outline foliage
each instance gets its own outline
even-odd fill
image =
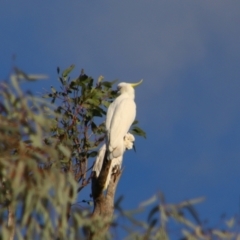
[[[33,239],[34,236],[44,239],[49,239],[55,236],[63,236],[66,234],[68,207],[75,199],[77,186],[76,182],[71,174],[62,172],[58,159],[70,157],[70,151],[56,139],[50,136],[49,133],[52,127],[53,116],[56,116],[49,105],[40,98],[33,97],[30,93],[24,94],[19,87],[17,75],[11,75],[11,84],[2,82],[0,88],[0,94],[1,98],[0,107],[1,117],[0,132],[0,150],[1,154],[0,159],[0,205],[1,235],[2,239],[9,239],[11,234],[15,233],[18,239]],[[56,216],[50,218],[49,211],[53,211]],[[8,213],[8,222],[5,220]]]
[[[102,118],[106,113],[106,107],[113,98],[116,97],[116,93],[111,88],[114,82],[103,81],[100,77],[95,87],[93,78],[89,77],[82,71],[78,78],[71,80],[68,74],[73,70],[74,66],[72,65],[61,74],[59,78],[61,85],[59,91],[52,87],[51,88],[51,93],[46,94],[44,97],[50,98],[52,103],[56,103],[55,113],[59,115],[52,120],[51,137],[58,140],[62,145],[68,147],[71,152],[71,156],[66,159],[63,155],[60,161],[65,171],[69,171],[74,173],[75,180],[81,183],[79,190],[81,189],[90,181],[87,181],[87,172],[89,168],[88,164],[89,158],[94,158],[97,154],[97,147],[105,140],[105,126],[104,122],[101,122]],[[58,73],[60,73],[60,69],[58,67]]]
[[[94,80],[82,72],[78,78],[71,80],[69,75],[75,66],[71,66],[61,73],[58,67],[59,78],[61,85],[59,91],[51,86],[51,93],[45,94],[44,98],[50,98],[51,102],[36,97],[28,92],[24,94],[19,86],[19,80],[34,81],[43,75],[28,75],[16,67],[11,77],[11,83],[2,82],[0,86],[0,116],[1,120],[0,129],[0,153],[0,205],[1,234],[5,240],[15,231],[19,239],[30,239],[34,236],[41,238],[48,239],[58,236],[62,238],[69,233],[74,240],[76,235],[72,235],[67,223],[70,213],[70,206],[76,199],[77,193],[89,184],[91,177],[88,173],[91,168],[88,163],[97,153],[97,147],[105,140],[105,125],[103,121],[103,117],[110,102],[117,96],[117,92],[112,90],[112,86],[116,81],[111,82],[105,81],[100,77],[94,87]],[[81,215],[85,219],[87,213],[72,215],[72,221],[77,223],[79,228],[81,225]],[[10,212],[14,217],[8,219],[11,224],[4,221]],[[100,224],[105,224],[102,220]]]
[[[199,219],[193,205],[197,203],[202,199],[187,201],[177,204],[167,204],[162,195],[157,195],[144,203],[135,211],[127,211],[120,207],[121,198],[116,202],[115,207],[117,211],[114,220],[103,221],[99,218],[92,219],[90,216],[92,208],[77,208],[75,204],[79,193],[90,183],[91,177],[90,170],[98,148],[105,138],[105,131],[104,116],[111,101],[117,96],[117,92],[112,90],[113,85],[116,81],[105,81],[101,76],[94,84],[94,79],[88,76],[82,71],[79,77],[72,79],[68,75],[75,69],[73,65],[61,72],[58,67],[60,89],[51,87],[51,91],[44,95],[45,99],[34,96],[29,92],[24,93],[19,86],[20,80],[33,81],[46,76],[42,75],[29,75],[16,68],[10,78],[10,82],[0,82],[0,89],[0,235],[0,239],[13,239],[14,234],[19,239],[85,239],[87,235],[87,229],[98,229],[99,233],[111,222],[113,228],[121,228],[120,218],[127,219],[128,226],[123,228],[128,231],[126,239],[170,239],[169,227],[175,220],[180,228],[177,239],[235,239],[240,238],[236,230],[238,223],[235,218],[230,219],[225,227],[217,229],[206,228]],[[146,137],[146,133],[137,126],[138,122],[134,121],[131,132],[137,135]],[[136,214],[145,211],[149,212],[147,221],[140,221]],[[110,231],[104,236],[98,235],[98,239],[109,239],[115,231]],[[184,212],[190,213],[190,217]]]
[[[146,201],[140,204],[138,208],[134,210],[126,210],[121,208],[120,205],[122,198],[117,202],[115,208],[118,213],[118,222],[121,217],[128,219],[126,225],[122,225],[122,227],[127,233],[126,240],[134,239],[143,240],[149,239],[156,240],[167,240],[171,239],[186,240],[240,240],[239,224],[239,220],[237,216],[228,218],[224,215],[218,225],[212,228],[202,221],[196,209],[195,205],[201,203],[204,199],[203,197],[182,202],[175,204],[166,203],[163,193],[158,193]],[[147,220],[139,220],[142,213],[147,217]]]

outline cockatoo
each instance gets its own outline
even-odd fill
[[[107,142],[108,160],[116,159],[122,156],[125,149],[123,138],[124,138],[136,117],[136,105],[134,100],[135,94],[134,87],[135,87],[141,84],[143,80],[142,80],[137,83],[127,83],[123,82],[118,85],[118,89],[120,94],[110,105],[107,112],[106,119]]]

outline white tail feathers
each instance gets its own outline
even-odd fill
[[[98,154],[96,158],[95,162],[92,169],[92,172],[95,172],[96,176],[97,177],[98,177],[102,168],[104,158],[106,150],[106,144],[105,144],[99,149]]]

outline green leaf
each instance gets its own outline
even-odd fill
[[[90,83],[94,80],[92,78],[87,76],[88,75],[83,74],[85,75],[80,75],[76,82],[76,84],[77,84],[83,87],[84,85],[85,84]],[[86,89],[86,86],[85,87]]]
[[[52,104],[54,104],[56,99],[55,96],[51,101]]]
[[[234,226],[236,219],[234,217],[230,218],[230,219],[226,221],[226,225],[230,228],[232,228]]]
[[[46,98],[52,97],[52,94],[45,94],[41,97]]]
[[[100,104],[99,99],[95,98],[93,99],[88,99],[87,98],[86,103],[92,104],[90,105],[98,106]]]
[[[66,81],[63,79],[65,78],[59,77],[60,82],[64,85],[66,84]]]
[[[48,77],[47,75],[41,74],[27,74],[18,68],[16,66],[14,69],[16,74],[15,77],[19,80],[35,81],[41,79],[47,79]]]
[[[135,135],[144,137],[146,140],[146,135],[145,131],[144,131],[140,128],[136,126],[135,126],[130,130],[130,134],[131,133]]]
[[[112,99],[114,99],[119,96],[118,91],[117,91],[112,90],[108,92],[108,97]]]
[[[98,152],[96,151],[92,151],[92,152],[87,154],[87,158],[92,158],[97,156]]]
[[[99,117],[103,117],[101,116],[106,115],[106,112],[100,108],[98,108],[96,107],[95,109],[91,110],[93,116]]]
[[[150,205],[158,200],[157,197],[157,195],[152,195],[154,196],[149,199],[145,201],[140,204],[140,207],[146,207]]]
[[[77,80],[78,79],[75,79],[71,81],[69,87],[74,90],[75,90],[79,89],[76,87],[77,83],[76,84]]]
[[[138,120],[136,120],[131,124],[133,125],[137,125],[138,124]]]
[[[102,82],[104,78],[102,75],[100,77],[99,75],[98,82],[98,83]]]
[[[93,131],[95,133],[97,129],[97,125],[93,122],[91,124],[92,133]]]
[[[91,92],[90,96],[93,98],[99,98],[99,99],[103,97],[104,96],[104,92],[100,89],[94,88],[96,89],[92,89]]]
[[[56,110],[55,111],[56,113],[60,113],[61,115],[61,110],[63,110],[61,106],[58,106]]]
[[[102,103],[107,109],[111,103],[107,101],[102,101]]]
[[[14,67],[14,70],[18,78],[27,79],[28,79],[28,75],[24,72],[18,68],[16,67]]]
[[[51,89],[52,93],[57,93],[56,89],[52,86],[51,85]]]
[[[69,74],[75,67],[75,66],[73,63],[72,65],[63,71],[62,75],[65,79]]]
[[[61,144],[59,144],[58,147],[61,152],[67,157],[65,158],[69,158],[71,156],[71,152],[70,152],[69,148],[68,148]]]
[[[108,88],[111,88],[113,84],[111,82],[105,81],[100,84]]]
[[[92,89],[94,79],[93,81],[93,78],[90,78],[90,80],[88,84],[88,88],[91,89]]]
[[[112,86],[113,85],[118,82],[118,79],[114,79],[116,80],[111,81]]]
[[[150,211],[148,215],[148,219],[147,217],[148,220],[146,221],[150,222],[155,214],[159,212],[159,206],[157,205],[153,207]]]

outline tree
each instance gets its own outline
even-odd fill
[[[231,219],[220,229],[210,229],[203,226],[193,206],[203,199],[188,200],[178,204],[166,204],[162,194],[157,194],[148,201],[142,204],[136,211],[130,212],[120,208],[121,198],[115,201],[115,194],[118,182],[121,176],[121,169],[112,175],[109,187],[105,194],[102,190],[109,168],[109,161],[104,161],[100,175],[97,179],[90,171],[99,146],[104,142],[105,134],[104,116],[111,101],[115,98],[117,93],[111,89],[115,81],[109,82],[100,77],[95,84],[94,79],[85,74],[83,70],[78,78],[72,79],[68,76],[75,66],[72,65],[61,73],[59,68],[57,69],[59,76],[60,86],[59,90],[51,86],[51,92],[44,94],[45,99],[34,96],[29,92],[24,93],[19,86],[19,80],[33,81],[43,76],[30,76],[16,67],[10,78],[10,82],[1,82],[0,89],[0,204],[0,239],[31,239],[102,239],[111,238],[110,226],[117,226],[117,221],[113,218],[114,208],[117,216],[127,218],[132,225],[128,230],[128,239],[169,239],[170,234],[168,226],[171,219],[181,224],[179,238],[186,239],[229,239],[233,237],[237,238],[235,217]],[[77,209],[72,207],[83,188],[89,186],[92,182],[92,200],[84,202],[89,203],[89,208]],[[147,222],[138,220],[134,214],[146,208],[149,210]],[[145,136],[144,132],[137,125],[137,120],[132,127],[131,132],[136,135]],[[186,211],[191,214],[193,219],[189,220]],[[227,227],[232,228],[230,232]]]

